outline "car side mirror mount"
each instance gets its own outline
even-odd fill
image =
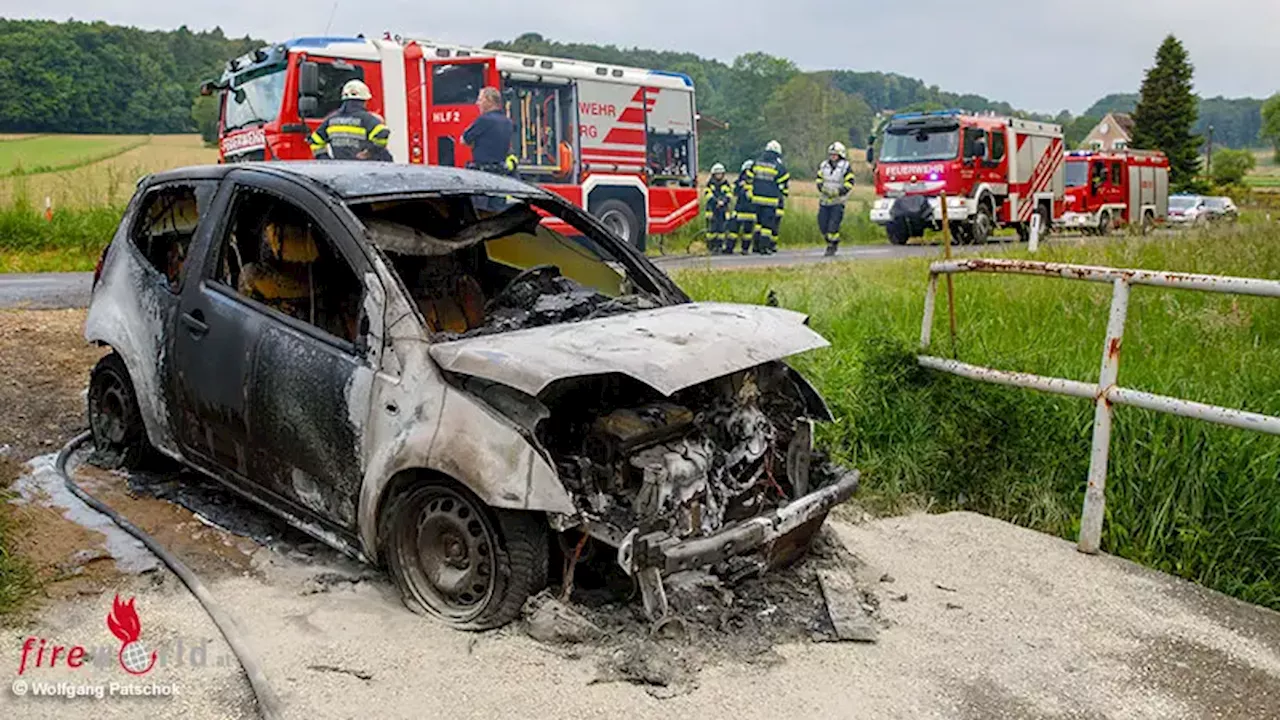
[[[298,111],[299,117],[304,119],[317,117],[319,114],[319,105],[318,98],[311,96],[301,96],[298,100]]]

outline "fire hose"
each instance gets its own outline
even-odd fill
[[[67,471],[67,464],[72,453],[91,439],[91,432],[85,432],[67,443],[59,452],[55,462],[55,471],[63,478],[66,488],[85,503],[108,518],[123,530],[136,538],[174,573],[192,593],[218,629],[240,663],[255,696],[260,716],[265,720],[276,720],[281,717],[279,700],[233,619],[215,601],[204,584],[185,564],[148,534],[76,484]]]

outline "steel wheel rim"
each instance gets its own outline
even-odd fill
[[[127,429],[125,389],[119,377],[114,372],[101,374],[102,381],[96,383],[93,395],[91,423],[95,440],[114,445],[122,445],[127,437]]]
[[[614,234],[626,241],[630,241],[630,227],[620,211],[614,210],[608,210],[600,218],[601,223]]]
[[[410,589],[416,600],[432,613],[455,622],[468,622],[478,617],[488,605],[495,591],[496,568],[494,531],[483,511],[461,495],[447,488],[435,488],[428,492],[411,523],[402,528],[398,551]]]

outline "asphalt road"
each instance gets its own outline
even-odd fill
[[[650,258],[664,270],[707,268],[721,270],[800,266],[825,262],[889,259],[940,255],[940,247],[935,245],[917,245],[897,246],[885,245],[843,247],[835,258],[825,258],[821,247],[781,252],[769,256],[736,254],[731,256],[672,255]],[[87,307],[91,295],[92,273],[39,273],[35,274],[0,274],[0,308],[58,309]],[[953,248],[956,255],[993,254],[1018,245],[993,243],[981,248],[966,246]]]

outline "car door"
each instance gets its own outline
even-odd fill
[[[203,309],[207,358],[203,363],[204,376],[215,388],[187,388],[188,395],[202,396],[214,419],[206,422],[205,435],[216,436],[208,451],[249,490],[291,514],[312,517],[339,531],[353,530],[363,466],[362,431],[368,411],[376,349],[367,349],[367,297],[382,298],[380,286],[371,293],[365,283],[377,283],[370,264],[349,230],[330,206],[308,189],[286,180],[255,173],[235,180],[226,221],[199,295],[184,316]],[[289,284],[299,285],[298,292],[289,292]]]

